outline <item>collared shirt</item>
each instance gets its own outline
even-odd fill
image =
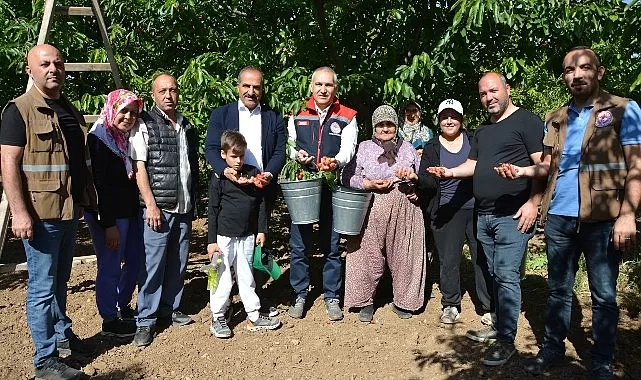
[[[559,171],[548,214],[575,217],[579,217],[579,169],[582,144],[587,125],[594,107],[593,103],[578,110],[572,101],[568,107],[568,118],[567,135],[559,165]],[[624,113],[619,134],[619,140],[622,146],[641,144],[641,110],[636,102],[629,101]]]
[[[261,112],[261,105],[259,104],[251,111],[238,99],[239,123],[239,131],[245,138],[247,142],[247,149],[245,155],[245,164],[253,166],[257,168],[262,172],[263,170],[262,153],[262,135]]]
[[[326,107],[325,109],[321,110],[317,103],[314,100],[315,109],[318,114],[320,121],[321,126],[324,122],[329,110],[331,106]]]
[[[183,214],[188,212],[192,207],[190,195],[191,173],[188,157],[188,148],[187,144],[186,131],[192,127],[190,124],[184,125],[184,118],[182,114],[177,113],[175,127],[179,155],[180,188],[177,195],[178,203],[174,209],[163,211]],[[140,119],[140,123],[131,130],[129,141],[129,154],[133,161],[147,161],[148,149],[148,132],[146,124]],[[170,119],[163,111],[156,107],[157,110],[168,120]]]

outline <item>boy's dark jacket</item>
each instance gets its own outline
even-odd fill
[[[267,223],[263,191],[252,184],[240,185],[231,181],[226,177],[213,173],[209,185],[208,226],[208,244],[217,243],[217,235],[232,237],[243,237],[259,233],[267,233]],[[251,177],[259,173],[257,168],[244,164],[239,175]]]

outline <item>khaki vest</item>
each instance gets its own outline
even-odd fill
[[[616,219],[619,213],[624,193],[625,182],[627,174],[627,168],[623,151],[619,138],[619,133],[624,112],[629,100],[602,91],[595,102],[594,107],[587,124],[581,148],[581,156],[579,168],[579,189],[580,201],[579,220],[587,222],[595,222]],[[541,222],[545,221],[555,187],[561,156],[567,135],[568,117],[568,105],[546,115],[547,133],[543,141],[545,146],[552,147],[551,162],[547,187],[543,197],[541,215]]]
[[[74,218],[74,206],[90,206],[97,202],[89,169],[87,183],[92,192],[85,191],[83,199],[74,204],[71,193],[70,169],[68,159],[67,145],[58,120],[58,115],[48,106],[40,92],[33,86],[28,92],[13,100],[26,125],[26,137],[27,141],[24,151],[22,165],[22,171],[24,198],[28,210],[34,219],[45,220],[51,219],[60,220],[69,220]],[[84,117],[71,105],[71,107],[86,138]],[[88,150],[85,154],[88,165],[90,165]]]

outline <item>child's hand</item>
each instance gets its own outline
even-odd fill
[[[256,236],[256,245],[260,245],[262,247],[264,244],[266,240],[266,237],[264,233],[258,233]]]
[[[209,259],[211,260],[216,252],[222,252],[217,243],[209,243],[207,247],[207,251]]]

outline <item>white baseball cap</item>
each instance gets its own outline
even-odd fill
[[[443,101],[439,105],[438,109],[437,116],[441,114],[440,113],[446,109],[451,109],[455,111],[461,115],[462,116],[464,115],[463,111],[463,107],[461,103],[457,100],[453,99],[447,99]]]

